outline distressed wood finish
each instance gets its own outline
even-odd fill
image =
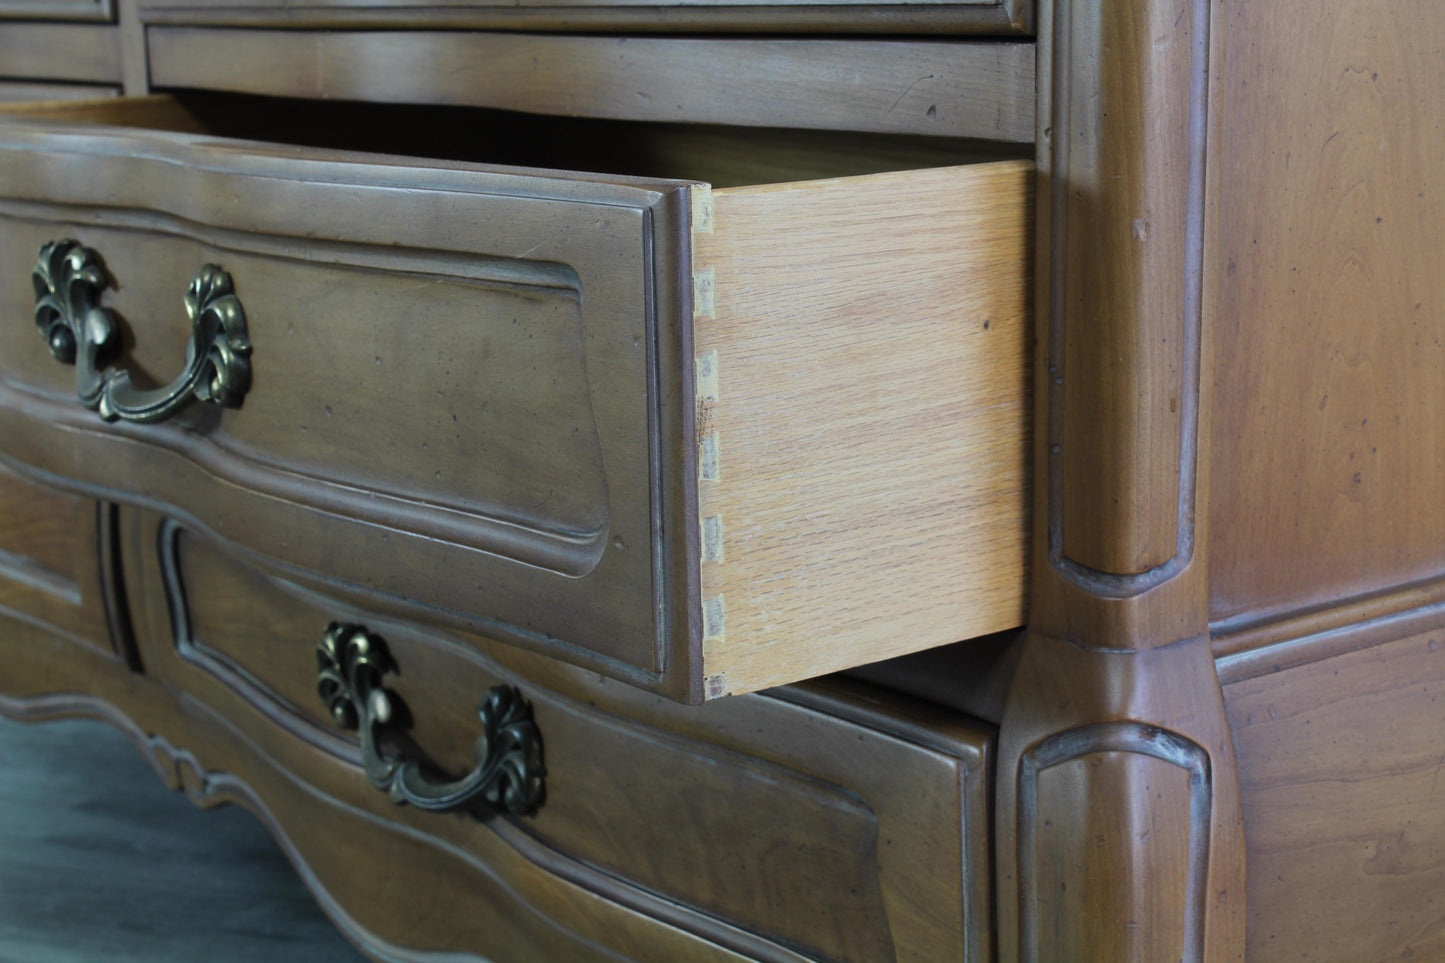
[[[199,729],[246,745],[249,763],[231,773],[249,782],[258,765],[273,774],[255,799],[283,827],[364,816],[369,827],[332,856],[292,837],[293,856],[335,916],[337,899],[372,935],[347,930],[366,948],[379,936],[408,945],[526,959],[547,941],[536,933],[537,912],[562,932],[586,926],[588,898],[569,904],[544,895],[549,886],[596,896],[667,924],[679,945],[697,937],[757,960],[990,959],[987,800],[992,730],[958,716],[857,684],[833,682],[692,708],[677,706],[511,647],[408,626],[250,566],[221,546],[174,528],[158,540],[159,516],[127,514],[124,545],[148,675],[131,695],[99,680],[91,687],[139,715],[156,749]],[[329,618],[365,622],[384,635],[401,671],[386,678],[405,709],[416,744],[442,769],[470,767],[477,693],[501,679],[519,685],[534,706],[547,754],[547,801],[535,817],[479,821],[397,808],[360,775],[355,745],[330,725],[315,695],[314,644]],[[375,925],[395,926],[390,905],[356,904],[355,867],[383,855],[361,855],[369,843],[400,832],[413,838],[391,854],[424,872],[456,873],[449,861],[484,861],[496,882],[456,881],[455,899],[514,903],[521,919],[486,939],[452,924],[398,938]],[[61,645],[0,684],[12,714],[65,687],[78,660]],[[185,729],[173,718],[157,683],[185,693]],[[654,958],[664,943],[619,946],[610,932],[602,942],[642,959]]]
[[[19,476],[0,461],[0,569],[0,620],[9,632],[18,623],[61,636],[74,644],[87,646],[116,659],[126,654],[115,647],[107,618],[106,597],[102,581],[102,554],[111,550],[109,508]]]
[[[827,639],[827,652],[806,655],[813,669],[835,670],[876,660],[881,653],[932,646],[1017,625],[1023,621],[1027,437],[1028,205],[1032,166],[1018,163],[712,192],[698,196],[704,224],[694,224],[694,271],[707,295],[694,302],[699,483],[700,578],[704,620],[703,663],[708,695],[762,688],[808,672],[783,641],[814,634]],[[898,257],[882,257],[864,238],[897,238]]]
[[[113,21],[116,16],[116,0],[0,0],[0,20],[93,21]]]
[[[234,803],[249,809],[270,831],[322,907],[346,936],[372,959],[389,960],[438,953],[463,963],[533,957],[590,961],[645,960],[655,951],[681,963],[737,963],[754,960],[682,931],[582,887],[560,879],[509,851],[504,842],[469,853],[446,840],[429,839],[330,792],[330,778],[345,783],[358,777],[353,769],[316,750],[305,752],[294,762],[315,777],[309,784],[265,756],[270,746],[254,743],[219,716],[193,703],[181,704],[149,680],[105,678],[71,656],[68,665],[50,666],[31,656],[24,676],[4,679],[3,689],[29,694],[0,694],[0,713],[26,721],[90,715],[120,726],[170,788],[182,791],[203,809]],[[97,694],[49,694],[36,679],[85,688]],[[456,919],[443,933],[434,926],[440,893]],[[387,873],[356,872],[357,865],[390,865]],[[14,659],[13,638],[4,638],[0,654]],[[800,963],[802,958],[790,953],[777,959]],[[475,954],[476,947],[486,947],[487,957]],[[117,707],[127,704],[137,718]]]
[[[88,100],[117,96],[120,92],[120,88],[96,85],[65,83],[39,83],[0,81],[0,103],[29,102],[48,102],[73,99]]]
[[[1440,702],[1445,511],[1441,504],[1442,439],[1438,413],[1445,405],[1445,292],[1437,266],[1442,245],[1441,132],[1432,119],[1445,110],[1439,54],[1445,23],[1436,4],[1352,1],[1321,11],[1303,2],[1230,6],[1217,149],[1225,177],[1218,199],[1215,443],[1212,450],[1210,611],[1238,757],[1249,861],[1247,950],[1250,961],[1440,958],[1439,891],[1445,868],[1445,829],[1436,795],[1442,771]]]
[[[519,4],[510,7],[473,4],[410,6],[318,6],[298,7],[237,3],[222,6],[146,7],[141,12],[147,25],[266,27],[291,29],[392,30],[425,27],[430,30],[522,30],[589,33],[737,33],[742,36],[763,33],[867,33],[871,35],[988,36],[1020,39],[1032,30],[1033,0],[1002,0],[998,3],[876,3],[865,0],[836,0],[825,3],[770,3],[766,0],[711,4],[690,0],[670,5],[601,2],[588,4]]]
[[[117,364],[160,382],[174,374],[189,322],[167,308],[202,263],[218,263],[233,276],[254,346],[252,387],[240,411],[196,407],[161,425],[105,427],[74,401],[73,377],[27,325],[0,331],[6,449],[14,457],[112,497],[165,504],[193,523],[291,565],[367,586],[378,603],[485,632],[693,701],[773,685],[1018,624],[1021,619],[1024,410],[1026,164],[1008,163],[793,184],[776,190],[715,194],[687,182],[481,167],[269,147],[180,135],[13,122],[4,143],[3,260],[23,264],[44,241],[73,236],[98,251],[121,286],[107,298],[133,334]],[[845,486],[814,474],[812,490],[769,487],[770,451],[798,426],[769,385],[798,375],[800,350],[824,350],[818,332],[875,330],[875,311],[890,312],[889,339],[874,351],[832,350],[816,385],[843,404],[836,430],[812,443],[820,466],[847,466]],[[717,410],[733,484],[704,514],[735,526],[734,558],[757,557],[699,593],[698,476],[714,463],[694,422],[694,301],[720,317],[705,353],[721,355],[729,407]],[[832,499],[840,524],[887,510],[851,561],[793,574],[795,555],[835,555],[837,528],[818,527],[811,497]],[[784,225],[827,267],[814,275],[753,269]],[[182,106],[162,98],[114,103],[116,120],[190,124]],[[873,612],[858,609],[855,582],[887,573],[898,579],[895,597]],[[928,457],[902,505],[888,505],[897,458]],[[783,554],[752,551],[750,505],[788,543]],[[12,282],[0,290],[12,317],[29,314],[31,285]],[[91,118],[111,108],[95,102],[14,112]],[[697,262],[689,260],[689,215],[709,221]],[[903,250],[879,233],[933,222]],[[739,607],[732,631],[718,630],[718,594]],[[934,525],[933,516],[960,507],[971,515],[963,528]],[[943,606],[931,601],[950,578],[963,583]],[[960,198],[952,209],[925,200],[936,189]],[[909,539],[895,537],[900,517],[916,518]],[[888,435],[861,446],[859,433],[881,427]],[[738,418],[767,419],[756,436]],[[872,399],[838,393],[872,385]],[[867,424],[846,414],[866,402]],[[900,576],[930,570],[933,582]]]
[[[1437,267],[1445,236],[1445,194],[1438,183],[1445,135],[1434,123],[1410,121],[1445,113],[1444,19],[1429,4],[1340,3],[1325,18],[1301,17],[1298,3],[1231,11],[1231,34],[1256,38],[1230,48],[1221,155],[1234,174],[1221,200],[1218,356],[1223,399],[1213,455],[1220,484],[1213,495],[1211,610],[1222,632],[1376,594],[1406,584],[1439,579],[1445,566],[1445,503],[1440,498],[1445,439],[1438,427],[1445,400],[1445,280]],[[1315,52],[1284,74],[1277,67],[1305,47]]]
[[[1201,537],[1208,476],[1196,462],[1196,438],[1209,436],[1209,360],[1201,355],[1208,316],[1199,285],[1210,266],[1204,189],[1211,170],[1208,140],[1222,5],[1106,0],[1082,4],[1059,1],[1040,7],[1039,258],[1036,302],[1043,318],[1035,367],[1035,500],[1029,632],[1015,646],[1017,666],[1002,713],[997,788],[998,934],[1001,960],[1233,961],[1243,954],[1245,850],[1232,746],[1207,633],[1207,559]]]
[[[869,0],[728,0],[720,3],[692,0],[658,3],[654,0],[529,0],[508,7],[465,0],[406,0],[385,4],[362,4],[346,0],[326,0],[300,9],[268,0],[191,0],[187,3],[144,3],[139,12],[145,23],[317,29],[493,29],[575,31],[782,33],[787,32],[952,34],[1017,36],[1032,31],[1033,0],[927,0],[921,3],[880,3]]]
[[[1445,941],[1437,925],[1445,876],[1445,821],[1439,816],[1438,787],[1442,769],[1439,733],[1445,728],[1445,621],[1437,610],[1430,630],[1403,636],[1356,631],[1356,651],[1235,682],[1224,689],[1239,757],[1249,863],[1248,960],[1262,963],[1305,958],[1322,963],[1347,963],[1367,959],[1436,959],[1445,953]]]
[[[115,84],[121,81],[121,63],[118,30],[111,26],[82,24],[7,22],[0,17],[0,75],[7,80],[48,80],[100,84]]]
[[[330,32],[154,27],[148,29],[150,75],[153,85],[333,99],[464,105],[573,116],[920,134],[1028,143],[1033,134],[1034,55],[1028,44],[801,40],[716,40],[588,37],[411,31]],[[368,69],[376,63],[389,63],[396,69]]]
[[[331,618],[363,623],[382,634],[401,671],[386,679],[410,719],[416,745],[444,772],[471,768],[478,694],[502,680],[519,686],[532,703],[546,752],[546,802],[535,816],[496,830],[511,845],[540,859],[519,829],[551,848],[552,873],[592,886],[589,865],[727,924],[710,938],[763,959],[789,958],[771,940],[832,960],[917,959],[939,950],[951,958],[986,959],[986,931],[973,914],[987,912],[984,779],[990,732],[866,690],[810,689],[776,698],[730,699],[705,710],[672,707],[484,640],[462,640],[434,631],[419,631],[245,566],[204,540],[173,529],[159,558],[149,558],[157,520],[151,517],[135,534],[147,557],[141,584],[148,623],[147,663],[156,677],[197,696],[287,765],[302,758],[285,740],[317,747],[355,766],[356,748],[331,725],[315,692],[314,644]],[[396,807],[354,774],[330,789],[355,804],[471,850],[478,830],[455,820]],[[175,604],[188,634],[178,648],[169,631]],[[612,899],[639,905],[642,893],[612,893]],[[673,922],[685,929],[706,923],[685,914]]]

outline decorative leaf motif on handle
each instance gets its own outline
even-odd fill
[[[531,705],[513,686],[496,685],[487,692],[478,710],[483,729],[474,749],[476,764],[471,772],[456,781],[438,781],[428,776],[418,762],[384,752],[378,743],[394,715],[393,697],[382,684],[382,677],[394,667],[384,642],[361,625],[332,622],[317,647],[318,692],[334,723],[342,728],[359,730],[365,772],[374,785],[388,792],[393,801],[430,811],[450,811],[483,801],[494,810],[521,816],[533,812],[542,804],[545,789],[541,737],[532,717]]]
[[[36,297],[35,322],[55,358],[76,367],[78,400],[108,421],[156,422],[161,421],[194,399],[229,407],[239,407],[251,383],[250,344],[244,309],[234,293],[231,276],[214,264],[205,264],[193,279],[183,299],[193,332],[186,348],[184,371],[170,385],[154,390],[136,389],[127,370],[102,370],[119,347],[120,339],[115,314],[98,303],[109,282],[96,252],[69,238],[43,244],[32,277]]]
[[[72,240],[62,239],[41,246],[32,278],[36,298],[35,322],[55,358],[65,364],[75,364],[77,368],[77,395],[88,408],[97,408],[104,388],[104,380],[98,371],[120,346],[119,331],[112,312],[98,304],[101,293],[108,285],[105,272],[95,252]]]

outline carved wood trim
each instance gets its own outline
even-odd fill
[[[1322,607],[1289,613],[1273,618],[1225,621],[1212,626],[1212,645],[1221,684],[1225,685],[1330,658],[1407,636],[1445,627],[1445,579],[1435,579]]]
[[[1213,798],[1210,755],[1194,741],[1169,730],[1136,722],[1122,721],[1092,724],[1058,733],[1026,749],[1020,759],[1017,777],[1017,841],[1020,960],[1033,961],[1039,959],[1039,895],[1036,874],[1038,855],[1038,778],[1044,770],[1091,754],[1118,752],[1146,755],[1186,770],[1190,777],[1190,803],[1187,881],[1187,896],[1183,907],[1185,938],[1181,963],[1202,963],[1205,951],[1205,927]]]
[[[79,585],[74,581],[43,566],[34,560],[12,552],[0,550],[0,578],[16,582],[36,591],[44,593],[73,606],[80,606],[83,600]]]
[[[592,292],[583,314],[591,397],[616,399],[595,410],[604,452],[650,445],[649,458],[606,458],[607,512],[612,523],[576,534],[535,526],[472,504],[433,504],[408,492],[360,492],[357,487],[283,470],[176,426],[153,426],[142,437],[125,425],[105,434],[87,434],[86,472],[64,487],[111,499],[135,496],[108,488],[115,473],[105,467],[134,459],[131,486],[160,494],[163,512],[192,518],[207,491],[207,515],[263,511],[277,522],[250,529],[260,540],[250,547],[296,563],[316,555],[339,515],[388,532],[398,561],[387,568],[387,601],[414,600],[429,615],[588,666],[675,698],[698,698],[689,662],[697,654],[682,648],[695,631],[686,541],[687,471],[676,439],[651,438],[650,426],[678,430],[683,403],[678,326],[667,321],[690,313],[683,268],[688,264],[687,210],[681,182],[522,174],[477,166],[409,159],[403,163],[357,163],[355,157],[321,151],[306,154],[314,169],[297,176],[294,157],[223,149],[207,138],[110,130],[85,143],[111,163],[78,165],[90,173],[50,184],[45,193],[19,184],[28,173],[55,171],[47,159],[80,149],[67,138],[18,122],[5,132],[4,214],[100,228],[94,203],[113,186],[128,198],[120,220],[103,228],[155,232],[179,241],[293,260],[297,270],[312,270],[317,262],[371,270],[407,270],[468,281],[481,272],[496,283],[566,284],[567,269],[550,270],[548,250],[539,251],[518,274],[516,262],[498,253],[503,211],[516,205],[555,207],[592,237],[585,251],[552,230],[546,243],[565,243],[583,288]],[[464,236],[448,252],[429,248],[418,227],[395,250],[368,243],[364,227],[332,225],[332,236],[361,237],[354,243],[319,241],[305,252],[287,240],[294,228],[294,206],[266,204],[278,180],[312,196],[372,191],[377,203],[399,204],[399,185],[420,191]],[[25,392],[25,402],[0,411],[8,450],[56,450],[57,434],[80,425],[60,402]],[[207,212],[184,201],[190,195],[173,181],[176,161],[198,179],[227,182],[259,203],[245,207],[253,222],[229,212]],[[464,599],[439,597],[430,569],[452,568],[462,560],[489,587],[486,616],[464,610]],[[646,358],[614,339],[591,336],[611,318],[645,318]],[[602,260],[620,244],[636,242],[642,251],[625,285],[610,278]],[[630,238],[604,237],[594,225],[599,208],[623,217],[638,232]],[[377,563],[363,552],[348,553],[367,571],[337,573],[358,582],[378,582]],[[543,220],[506,242],[527,245],[544,231]],[[646,550],[607,552],[609,533]],[[646,391],[622,390],[624,380],[645,380]],[[235,483],[211,487],[200,482],[217,475]],[[181,200],[160,200],[161,182]],[[0,384],[0,393],[24,392],[20,384]],[[54,205],[40,196],[63,196],[71,202]],[[553,578],[545,569],[588,578]],[[539,596],[563,602],[537,606]]]
[[[125,586],[120,539],[119,506],[112,503],[98,502],[96,528],[101,596],[110,638],[114,650],[132,671],[143,673],[144,669],[133,628]]]
[[[1085,5],[1055,1],[1046,13],[1040,57],[1051,56],[1051,84],[1041,85],[1040,150],[1052,175],[1041,187],[1041,236],[1050,239],[1040,254],[1040,304],[1047,305],[1046,411],[1047,531],[1049,566],[1066,581],[1106,599],[1135,597],[1177,576],[1193,559],[1199,408],[1211,0],[1195,0],[1177,17],[1188,17],[1189,36],[1163,48],[1142,36],[1164,12],[1158,3],[1141,12],[1132,0],[1103,0]],[[1146,96],[1134,109],[1150,132],[1129,128],[1130,121],[1089,112],[1100,93],[1118,105]],[[1150,497],[1157,479],[1177,480],[1176,496],[1166,508]],[[1154,159],[1171,134],[1185,170]],[[1170,69],[1187,71],[1188,86],[1149,82]],[[1120,51],[1108,62],[1090,42]],[[1179,263],[1154,254],[1162,246],[1175,250]],[[1160,352],[1160,340],[1183,342]],[[1135,49],[1154,53],[1133,58]]]
[[[308,864],[263,797],[236,774],[207,768],[191,749],[175,747],[164,735],[144,733],[123,711],[95,696],[68,693],[18,699],[0,694],[0,714],[24,722],[72,717],[88,717],[111,722],[135,745],[168,788],[180,791],[203,810],[234,801],[246,807],[265,825],[322,908],[344,934],[374,958],[399,963],[446,963],[473,960],[484,963],[483,958],[469,953],[421,951],[399,946],[374,935],[344,908]],[[486,826],[532,864],[597,896],[762,963],[818,963],[817,959],[778,945],[716,919],[631,886],[622,881],[577,862],[543,844],[504,818],[489,821]],[[282,776],[325,805],[372,824],[377,830],[403,835],[416,844],[433,848],[493,879],[496,872],[474,856],[445,841],[382,818],[312,788],[280,766],[268,763]],[[265,753],[232,725],[202,703],[182,693],[186,706],[220,726],[259,760],[266,760]],[[534,910],[559,931],[567,927]]]
[[[179,538],[186,530],[177,522],[166,518],[157,531],[157,549],[163,589],[170,620],[174,650],[182,660],[217,679],[270,721],[305,743],[356,766],[362,766],[361,750],[356,740],[316,725],[307,719],[301,711],[264,682],[226,656],[209,648],[194,635],[179,560]]]

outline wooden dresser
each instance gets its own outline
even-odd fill
[[[0,0],[0,515],[0,713],[23,719],[97,715],[125,730],[165,781],[204,806],[240,802],[263,820],[341,930],[375,960],[1152,961],[1445,959],[1445,817],[1434,796],[1445,762],[1445,432],[1445,218],[1445,14],[1427,2],[1182,0],[720,3],[188,0]]]

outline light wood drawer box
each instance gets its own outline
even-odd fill
[[[437,873],[458,850],[489,867],[476,886],[445,893],[456,913],[500,883],[511,901],[536,897],[535,873],[555,876],[753,959],[775,961],[987,960],[991,958],[987,805],[993,728],[868,686],[834,681],[687,708],[513,647],[399,623],[253,566],[206,538],[148,514],[131,531],[141,550],[134,571],[147,672],[213,711],[269,760],[311,787],[301,822],[328,826],[356,809],[404,829],[412,838],[409,865]],[[355,735],[336,728],[317,692],[316,644],[330,619],[365,626],[385,644],[396,669],[381,677],[406,723],[406,756],[432,761],[437,777],[455,778],[476,765],[477,703],[494,684],[514,684],[531,705],[545,755],[545,799],[533,815],[475,818],[396,805],[361,774]],[[577,926],[581,906],[515,906],[511,915],[549,914],[558,928]],[[384,928],[385,907],[349,905],[344,910]],[[492,942],[464,947],[481,958],[514,958]],[[318,864],[319,886],[340,896],[348,889]],[[370,876],[394,870],[357,859],[346,872]],[[364,851],[389,833],[374,822]]]
[[[1010,162],[713,190],[699,182],[482,166],[241,142],[204,135],[82,125],[20,113],[0,131],[0,308],[0,451],[80,491],[156,507],[295,569],[320,573],[370,591],[377,605],[499,637],[687,701],[752,690],[1022,624],[1025,546],[1030,165]],[[213,262],[231,275],[249,329],[251,384],[239,409],[196,403],[158,424],[107,423],[77,403],[73,369],[54,360],[33,323],[36,249],[59,238],[72,238],[99,254],[108,280],[100,301],[116,312],[124,343],[114,365],[161,386],[181,370],[191,328],[181,298],[200,266]],[[53,107],[53,115],[136,124],[189,124],[180,104],[160,98]]]

